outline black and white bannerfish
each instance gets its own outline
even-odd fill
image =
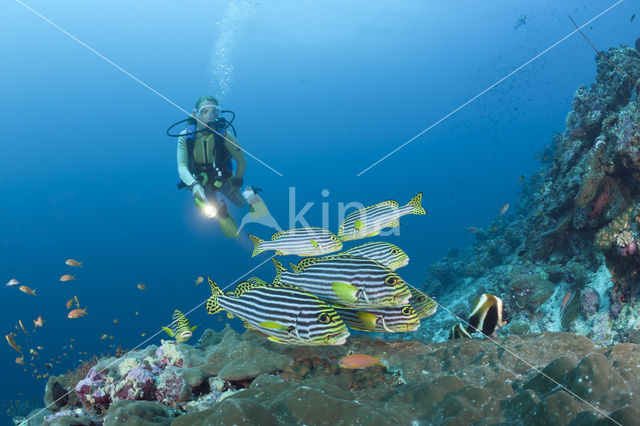
[[[193,332],[197,327],[197,326],[190,327],[190,322],[183,313],[176,309],[173,314],[173,321],[170,328],[166,327],[161,328],[171,337],[175,338],[177,342],[183,343],[188,341],[191,337]]]
[[[276,259],[272,259],[276,267],[276,276],[273,284],[285,284],[297,286],[316,295],[322,299],[332,303],[348,307],[363,309],[379,308],[387,306],[407,305],[411,294],[406,284],[399,275],[389,268],[373,260],[362,257],[345,255],[320,258],[305,258],[296,267],[293,273],[289,271]]]
[[[429,297],[424,293],[409,285],[409,289],[411,293],[411,297],[409,303],[415,310],[417,314],[418,319],[422,319],[429,316],[434,314],[437,309],[437,304],[434,300]]]
[[[501,299],[495,296],[487,294],[483,294],[476,300],[471,313],[467,330],[469,333],[480,332],[488,336],[492,335],[496,329],[503,326],[507,323],[503,318],[504,305]]]
[[[377,235],[383,229],[389,227],[396,227],[400,225],[399,218],[408,214],[425,215],[426,211],[421,205],[422,193],[418,193],[405,205],[400,207],[398,202],[394,200],[387,200],[377,204],[363,208],[349,214],[344,220],[339,227],[338,236],[344,241],[359,239]]]
[[[406,266],[409,262],[409,257],[402,249],[393,244],[379,241],[377,242],[371,242],[360,245],[335,255],[348,254],[356,256],[365,257],[379,262],[393,270]]]
[[[283,231],[273,234],[270,241],[262,240],[252,235],[248,235],[254,244],[253,257],[266,250],[275,250],[277,255],[317,256],[335,252],[342,249],[342,241],[334,234],[322,228],[314,227],[309,227]]]
[[[209,278],[212,295],[206,302],[206,309],[209,314],[214,314],[223,310],[243,320],[247,328],[258,330],[269,336],[269,340],[279,343],[297,345],[341,345],[345,343],[349,333],[343,321],[332,307],[314,295],[295,287],[287,286],[256,284],[241,281],[236,288],[234,296],[223,294],[222,290]]]
[[[389,333],[398,332],[411,332],[417,330],[421,324],[414,309],[411,305],[405,305],[403,306],[395,306],[371,310],[361,310],[336,308],[336,311],[347,325],[350,328],[361,331]]]
[[[464,327],[461,323],[456,323],[451,329],[449,339],[452,340],[460,338],[471,338],[472,336]]]

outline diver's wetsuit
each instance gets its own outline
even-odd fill
[[[242,207],[246,205],[246,201],[240,191],[240,187],[231,185],[231,178],[233,177],[231,159],[236,160],[238,173],[242,178],[246,165],[246,161],[237,141],[232,134],[226,131],[224,143],[226,149],[216,149],[214,134],[210,132],[201,132],[196,134],[193,143],[193,153],[189,153],[187,140],[184,135],[186,129],[178,139],[177,158],[179,176],[186,186],[191,186],[195,181],[194,175],[198,175],[202,172],[207,173],[208,178],[207,183],[203,187],[209,200],[216,203],[219,210],[225,203],[217,198],[216,193],[220,192],[230,201],[237,206]],[[213,166],[215,160],[223,172],[222,180],[224,184],[219,188],[215,187],[216,171]],[[215,153],[228,156],[221,159],[215,158]]]

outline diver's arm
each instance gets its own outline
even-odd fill
[[[180,179],[189,187],[196,181],[189,170],[188,166],[189,160],[189,156],[187,147],[187,143],[183,135],[178,139],[177,152],[177,157],[178,171]]]
[[[235,173],[235,177],[242,179],[244,175],[246,167],[246,160],[242,150],[239,145],[237,139],[229,132],[227,132],[226,137],[227,138],[226,145],[232,157],[237,163],[237,168]]]

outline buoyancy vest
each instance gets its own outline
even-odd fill
[[[212,133],[214,142],[213,154],[213,158],[204,163],[196,163],[194,156],[194,149],[196,138],[196,124],[191,124],[187,126],[185,140],[187,144],[187,148],[189,157],[189,169],[193,174],[206,173],[211,179],[223,180],[229,178],[233,173],[233,166],[231,161],[232,157],[226,146],[226,142],[225,138],[226,130],[222,129],[217,129]],[[206,142],[205,140],[205,152],[207,151]]]

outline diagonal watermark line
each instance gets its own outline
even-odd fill
[[[108,63],[144,87],[158,96],[190,117],[193,116],[188,111],[178,105],[167,97],[156,90],[102,54],[61,27],[28,5],[19,0],[14,0],[19,4],[52,26]],[[233,141],[225,135],[220,133],[209,125],[195,117],[192,117],[197,121],[212,132],[217,134],[222,137],[228,142],[245,153],[282,178],[283,174],[276,170],[254,155],[239,146]]]
[[[128,350],[125,354],[115,360],[99,371],[98,373],[105,371],[122,360],[128,355],[156,337],[164,332],[161,327],[157,332],[140,343],[132,349]],[[29,421],[53,405],[67,396],[70,392],[75,392],[75,387],[66,392],[61,396],[22,422],[21,425],[30,425]],[[241,275],[222,289],[223,293],[228,288],[266,263],[275,257],[275,254],[250,270]],[[185,317],[206,303],[208,298],[188,311],[184,315]],[[165,327],[170,328],[178,322],[174,320]]]
[[[532,58],[479,93],[453,110],[425,129],[390,152],[383,157],[366,168],[356,175],[360,176],[398,151],[402,149],[407,145],[420,137],[424,134],[462,109],[476,100],[480,97],[494,88],[504,81],[512,76],[539,58],[591,23],[623,2],[625,0],[620,0],[591,19],[575,30],[565,36]]]
[[[531,368],[555,384],[556,386],[561,388],[571,395],[591,408],[598,413],[610,420],[617,425],[622,426],[622,424],[616,421],[604,412],[592,404],[585,400],[551,377],[536,367],[528,361],[499,342],[491,337],[486,335],[483,336]],[[461,322],[479,331],[474,327],[454,313],[433,299],[432,300],[439,306]]]
[[[549,51],[586,26],[624,1],[619,1],[557,42],[498,81],[433,124],[361,172],[357,176],[361,175],[431,129],[487,92]],[[21,1],[14,0],[18,3],[104,60],[137,82],[189,116],[190,113],[103,55]],[[616,424],[620,424],[606,414],[571,391],[541,371],[526,360],[490,337],[485,336],[491,341],[560,387]],[[103,371],[116,364],[123,358],[163,332],[162,328],[128,352],[105,367]],[[222,289],[224,291],[242,278],[272,259],[274,255],[241,276]],[[280,176],[283,175],[261,160],[245,150],[244,151],[251,157]],[[232,144],[240,149],[235,143],[196,118],[199,123],[223,137]],[[26,420],[26,423],[56,402],[65,397],[70,391]],[[442,308],[464,323],[469,324],[442,305],[435,302]],[[206,298],[203,302],[186,312],[185,316],[191,313],[206,303]],[[173,326],[176,321],[172,321],[167,327]]]

